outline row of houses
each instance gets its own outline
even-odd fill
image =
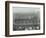
[[[16,17],[12,19],[14,19],[13,22],[13,30],[39,30],[40,28],[40,18],[37,14],[27,15],[21,15],[23,14],[19,15],[15,16]]]

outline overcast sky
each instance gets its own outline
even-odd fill
[[[36,8],[30,7],[13,7],[13,13],[34,13],[32,12],[38,13],[36,12],[40,11],[40,8]]]

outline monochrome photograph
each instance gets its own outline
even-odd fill
[[[40,30],[40,8],[36,8],[28,7],[13,7],[13,31],[17,31],[26,30]]]

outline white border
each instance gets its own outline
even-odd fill
[[[10,21],[9,28],[10,28],[9,31],[10,35],[14,35],[25,34],[32,34],[39,33],[43,33],[43,5],[35,5],[29,4],[31,5],[25,4],[20,4],[10,3],[9,8],[10,6],[10,10],[9,15],[10,13],[9,20],[10,20],[9,23]],[[24,31],[13,31],[13,11],[12,7],[33,7],[40,8],[40,23],[41,27],[40,25],[40,30],[36,30],[26,31],[28,30]]]

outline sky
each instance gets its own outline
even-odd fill
[[[40,11],[40,8],[36,8],[30,7],[13,7],[13,13],[35,13],[33,12],[38,13],[36,12]]]

